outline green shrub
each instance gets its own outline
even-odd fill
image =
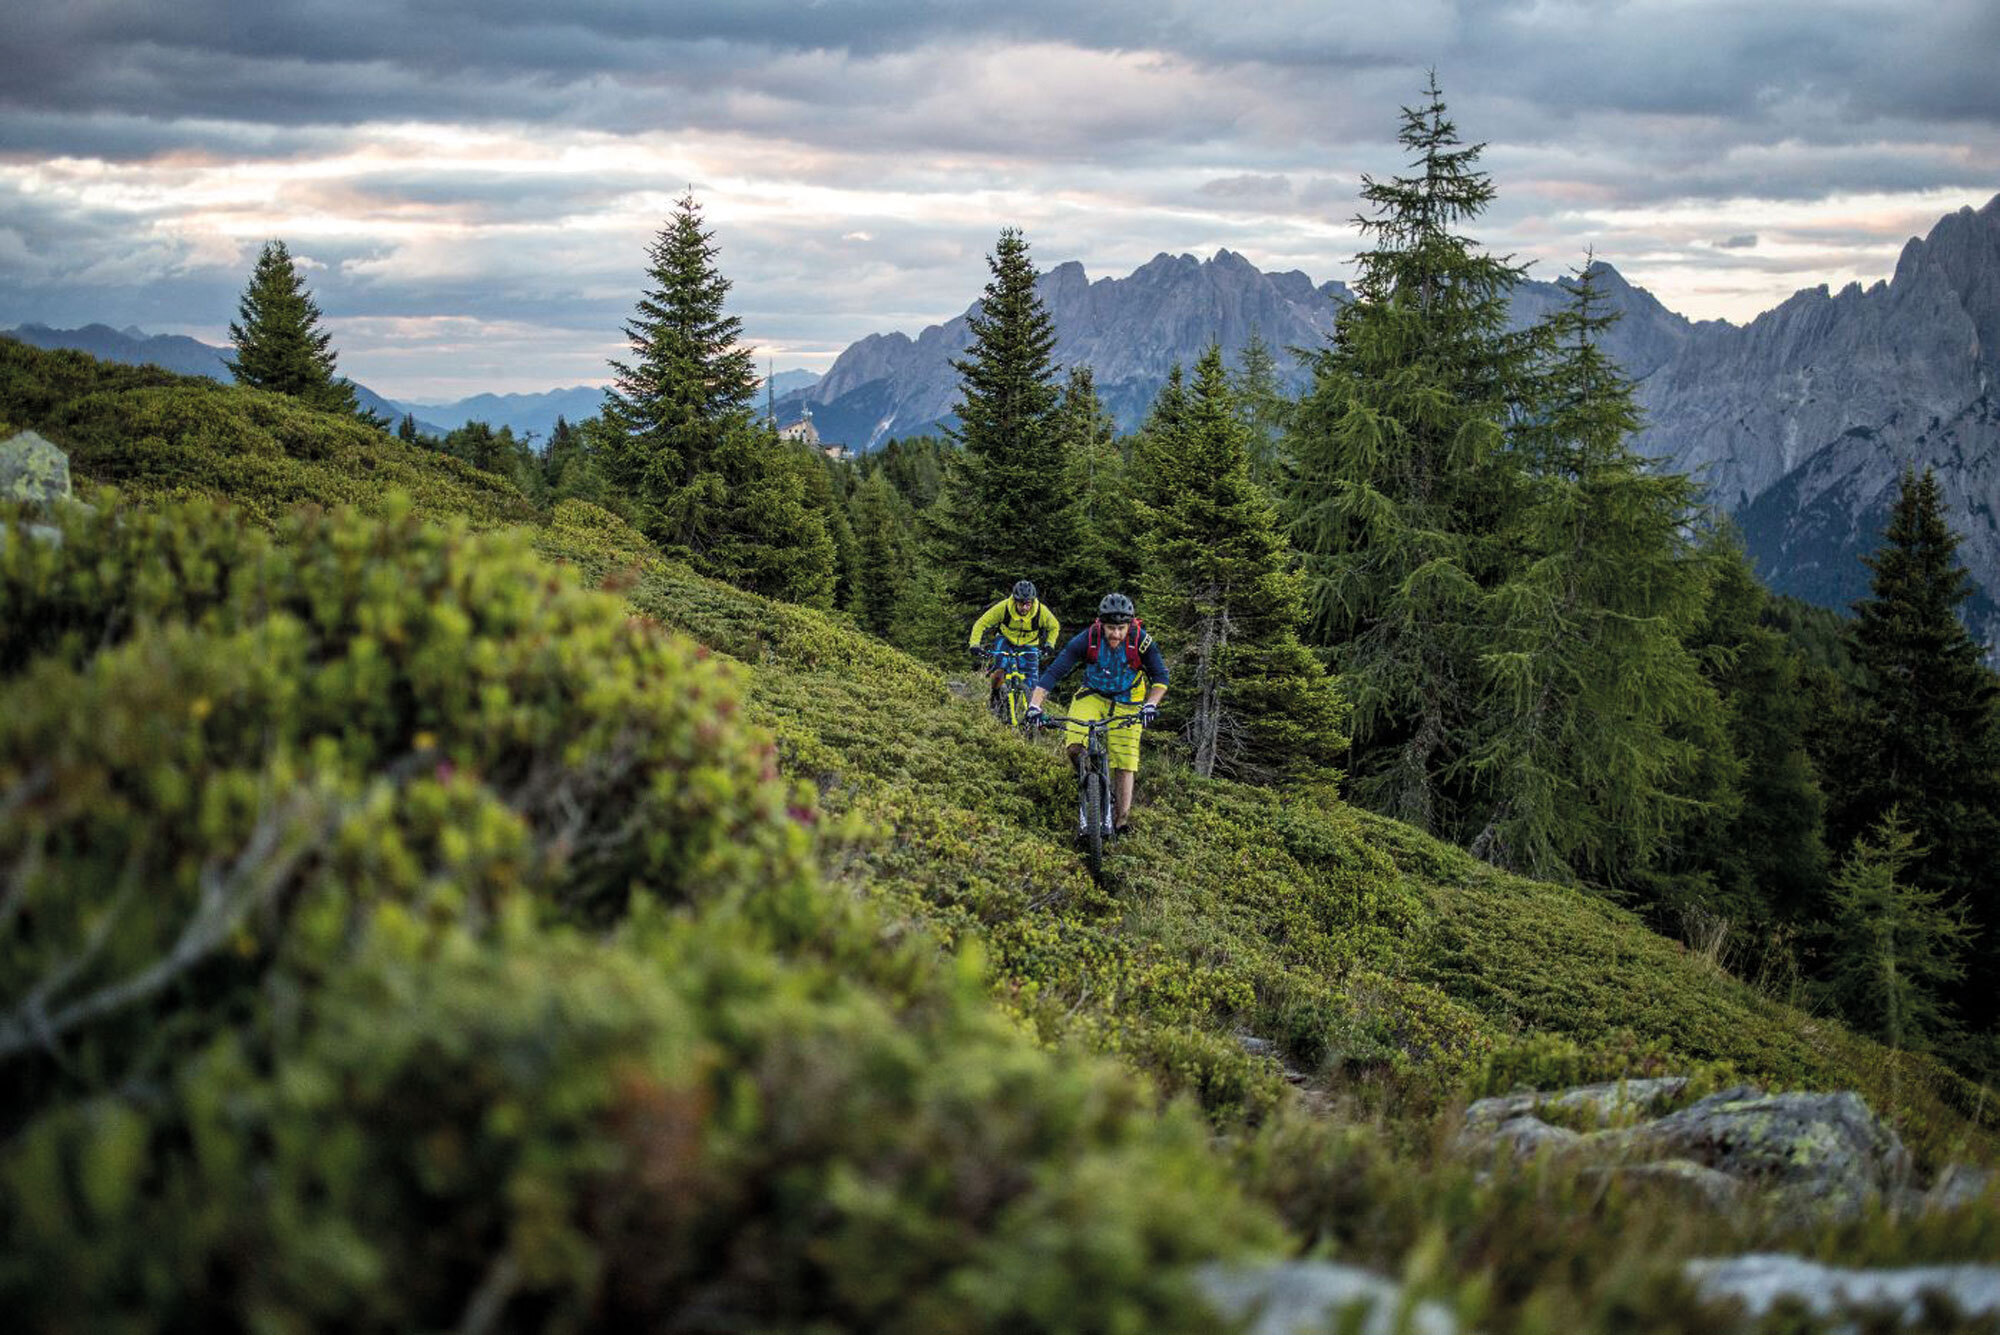
[[[347,506],[378,514],[391,493],[401,492],[420,516],[436,519],[458,518],[482,527],[534,519],[534,509],[510,482],[447,456],[404,443],[351,417],[311,409],[283,395],[140,367],[116,367],[74,352],[47,352],[0,338],[0,415],[29,425],[69,452],[74,476],[90,484],[112,484],[133,496],[155,501],[205,496],[225,501],[247,521],[270,528],[296,505]]]
[[[630,619],[615,599],[580,590],[532,557],[519,534],[475,536],[392,512],[385,523],[308,514],[286,521],[275,542],[245,540],[220,575],[218,549],[195,536],[215,515],[199,504],[147,523],[79,525],[7,588],[10,604],[62,609],[72,628],[0,688],[0,793],[12,815],[0,828],[0,866],[12,880],[15,930],[0,942],[0,1053],[26,1049],[41,1025],[92,1027],[123,1036],[87,1063],[110,1077],[163,1032],[136,1002],[216,976],[219,1007],[264,958],[313,950],[372,900],[432,905],[447,918],[496,912],[507,894],[531,880],[548,911],[596,921],[614,917],[636,887],[675,901],[751,893],[773,914],[809,885],[812,807],[776,774],[770,743],[738,726],[739,675],[695,645]],[[196,553],[178,605],[143,573],[149,553]],[[147,993],[99,1013],[107,998],[149,977]],[[75,662],[85,642],[110,645]]]

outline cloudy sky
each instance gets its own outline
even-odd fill
[[[1590,248],[1685,315],[1746,320],[1803,286],[1887,278],[1901,244],[1947,212],[2000,193],[2000,0],[1628,0],[1403,0],[1389,5],[1310,0],[654,0],[55,0],[13,5],[0,34],[0,325],[109,323],[222,341],[260,242],[280,236],[304,262],[347,373],[396,398],[434,399],[600,381],[643,279],[645,247],[679,194],[694,187],[750,342],[779,367],[823,368],[856,337],[948,319],[976,297],[1000,226],[1024,228],[1039,266],[1080,259],[1094,277],[1122,275],[1160,252],[1238,250],[1263,269],[1301,268],[1317,281],[1351,275],[1360,176],[1397,170],[1396,117],[1434,67],[1464,137],[1481,142],[1500,197],[1474,235],[1553,278]]]

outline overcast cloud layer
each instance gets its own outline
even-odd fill
[[[998,228],[1022,226],[1042,267],[1079,258],[1094,277],[1123,275],[1158,252],[1237,250],[1264,269],[1301,268],[1318,281],[1351,276],[1359,176],[1397,171],[1397,117],[1434,67],[1464,137],[1482,142],[1500,197],[1476,233],[1547,279],[1594,251],[1684,315],[1747,319],[1805,285],[1886,279],[1902,243],[1944,213],[2000,192],[2000,3],[1991,0],[1711,3],[1404,3],[1391,7],[1289,2],[856,0],[675,2],[636,16],[627,0],[583,0],[554,15],[545,0],[176,0],[71,0],[20,7],[0,29],[0,324],[105,322],[222,341],[259,243],[281,236],[304,261],[347,373],[399,398],[436,399],[601,380],[642,282],[646,243],[688,185],[701,201],[749,341],[777,365],[822,368],[855,337],[948,319],[977,295]]]

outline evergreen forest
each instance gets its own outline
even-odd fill
[[[1599,348],[1609,317],[1582,255],[1564,308],[1524,332],[1504,319],[1521,268],[1471,235],[1499,190],[1433,81],[1399,119],[1400,173],[1361,184],[1356,294],[1324,347],[1208,354],[1172,375],[1138,432],[1117,435],[1086,366],[1059,366],[1026,235],[999,228],[949,437],[902,437],[857,458],[784,440],[766,415],[717,235],[690,191],[648,247],[601,413],[534,440],[476,422],[439,437],[362,414],[282,241],[264,246],[238,311],[234,386],[0,340],[0,440],[32,430],[68,456],[74,501],[0,496],[0,1302],[20,1331],[1264,1331],[1217,1308],[1216,1270],[1338,1261],[1399,1286],[1392,1325],[1332,1317],[1311,1328],[1562,1332],[1868,1329],[1795,1303],[1746,1313],[1698,1293],[1690,1261],[1762,1253],[1878,1267],[1989,1262],[2000,1250],[2000,680],[1959,617],[1971,588],[1933,476],[1906,470],[1861,603],[1841,615],[1774,598],[1695,483],[1636,453],[1633,386]],[[1742,1090],[1852,1092],[1897,1139],[1900,1175],[1837,1207],[1692,1189],[1686,1172],[1623,1175],[1558,1149],[1467,1149],[1469,1103],[1606,1082],[1661,1089],[1664,1112]],[[1140,770],[1134,826],[1093,876],[1073,840],[1075,778],[1055,743],[996,723],[964,658],[968,627],[1024,577],[1074,635],[1109,591],[1129,594],[1174,673]],[[1924,1329],[1991,1329],[1992,1319],[1929,1303]],[[1296,398],[1278,388],[1287,355],[1311,370]]]

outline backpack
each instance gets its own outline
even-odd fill
[[[1143,628],[1143,624],[1136,616],[1131,623],[1132,628],[1125,641],[1124,652],[1129,667],[1135,672],[1143,671],[1143,650],[1142,645],[1149,642],[1149,638]],[[1102,626],[1101,619],[1093,621],[1087,633],[1085,656],[1085,664],[1095,666],[1099,660]]]

